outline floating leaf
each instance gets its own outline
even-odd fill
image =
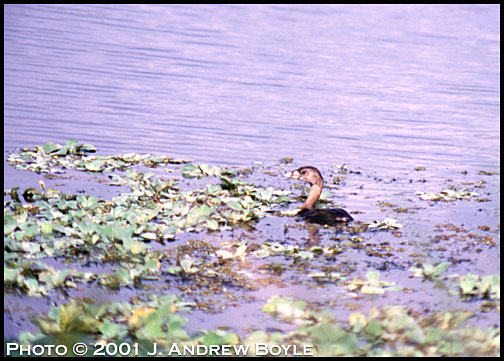
[[[94,153],[98,150],[93,145],[89,144],[83,144],[79,146],[78,145],[77,149],[79,153]]]
[[[45,236],[52,234],[53,230],[53,227],[51,222],[45,221],[41,223],[41,230],[42,234],[47,235]]]
[[[125,326],[120,324],[114,323],[107,320],[105,320],[102,325],[99,326],[98,329],[102,334],[103,337],[108,340],[115,339],[122,340],[126,336],[128,332]]]
[[[200,172],[200,171],[199,167],[193,164],[186,164],[182,169],[182,175],[186,178],[192,178],[197,177]]]
[[[42,147],[43,151],[47,154],[50,154],[57,150],[61,148],[61,146],[56,144],[52,142],[48,142]]]

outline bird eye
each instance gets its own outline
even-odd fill
[[[307,171],[306,170],[302,170],[301,173],[303,175],[305,175]]]

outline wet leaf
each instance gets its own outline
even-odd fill
[[[200,172],[200,168],[197,166],[193,164],[186,164],[182,169],[182,175],[186,178],[192,178],[197,177]]]
[[[384,289],[379,287],[363,285],[361,289],[361,293],[366,294],[373,294],[377,295],[386,293]]]
[[[19,267],[17,268],[8,268],[4,267],[4,282],[7,283],[16,281],[19,275],[20,276],[23,269]]]
[[[42,148],[46,154],[50,154],[57,150],[61,148],[61,146],[56,144],[52,142],[47,142]]]
[[[125,326],[105,320],[102,325],[100,325],[98,329],[102,334],[105,339],[109,340],[114,339],[123,340],[127,333],[128,332]]]
[[[357,313],[352,313],[349,318],[349,323],[352,327],[352,332],[358,333],[367,325],[367,321],[365,316],[361,313],[355,312]]]
[[[219,335],[215,332],[209,332],[204,336],[203,340],[203,344],[208,346],[211,345],[222,345],[227,344],[227,341],[223,336]]]
[[[77,147],[79,153],[94,153],[98,150],[95,149],[97,148],[90,144],[83,144]]]
[[[45,221],[43,222],[42,222],[40,227],[41,229],[42,234],[43,234],[47,236],[52,234],[53,232],[53,227],[51,222]]]
[[[380,322],[376,320],[372,320],[366,325],[365,330],[365,332],[373,336],[378,337],[379,337],[386,332],[385,331],[382,326]]]

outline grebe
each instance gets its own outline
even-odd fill
[[[305,181],[309,183],[311,187],[308,197],[302,206],[298,215],[306,219],[310,222],[325,225],[339,225],[353,220],[349,213],[343,209],[337,208],[330,209],[326,208],[321,209],[315,207],[322,191],[324,182],[321,173],[317,168],[309,166],[305,166],[286,174],[285,176],[293,179],[297,179]]]

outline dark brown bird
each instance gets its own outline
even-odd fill
[[[325,225],[340,225],[344,223],[352,221],[353,219],[348,212],[340,208],[315,208],[316,205],[322,191],[324,182],[321,173],[317,168],[309,166],[304,166],[286,174],[285,176],[293,179],[297,179],[305,181],[309,183],[311,187],[308,197],[302,206],[300,211],[298,214],[310,222]]]

